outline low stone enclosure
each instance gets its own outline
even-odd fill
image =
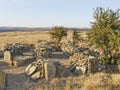
[[[75,76],[88,75],[92,73],[102,72],[109,73],[119,73],[120,71],[120,61],[118,60],[116,65],[107,65],[101,64],[99,58],[98,59],[99,53],[97,52],[89,50],[91,49],[85,48],[79,48],[68,45],[64,46],[62,49],[62,51],[57,51],[57,49],[53,43],[52,45],[50,44],[42,43],[42,45],[40,41],[35,47],[36,48],[31,47],[28,45],[22,45],[16,44],[19,46],[9,46],[9,48],[6,48],[4,52],[4,61],[12,66],[21,66],[27,63],[28,65],[25,71],[25,74],[33,80],[43,79],[44,78],[47,80],[51,80],[52,78],[59,77]],[[64,56],[65,54],[67,56],[69,61],[68,61],[67,65],[63,64],[58,61],[54,61],[50,60],[51,58],[52,52],[64,52]]]
[[[33,48],[34,47],[26,44],[15,43],[17,44],[13,45],[8,45],[4,47],[4,51],[2,52],[4,52],[3,57],[4,59],[2,60],[12,66],[21,66],[26,63],[29,63],[34,61],[36,57],[35,58],[35,53]]]
[[[33,54],[34,53],[23,53],[23,55],[15,56],[14,57],[12,56],[10,51],[5,51],[4,54],[4,62],[5,62],[11,65],[12,66],[22,66],[24,64],[32,62],[36,59],[35,58]]]

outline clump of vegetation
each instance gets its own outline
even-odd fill
[[[81,33],[79,31],[75,30],[73,32],[73,46],[74,46],[78,45],[81,40],[81,37],[79,33]]]
[[[100,7],[98,7],[98,8],[94,10],[94,14],[93,16],[95,20],[96,21],[92,22],[92,27],[90,31],[89,32],[89,39],[92,45],[94,45],[98,48],[100,48],[102,53],[101,56],[103,60],[103,61],[106,65],[106,63],[112,64],[111,63],[115,64],[116,62],[114,59],[113,61],[115,53],[119,50],[120,44],[120,11],[119,9],[114,11],[114,10],[108,8],[107,10],[104,9]]]
[[[67,36],[67,29],[63,28],[65,27],[60,26],[56,26],[52,28],[49,34],[50,34],[51,37],[54,41],[57,47],[60,48],[60,41],[61,41],[63,37]]]

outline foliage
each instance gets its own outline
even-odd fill
[[[75,30],[73,32],[73,46],[77,45],[81,39],[80,34],[79,36],[79,31]]]
[[[59,47],[61,46],[59,45],[61,40],[64,36],[67,36],[67,31],[64,27],[60,26],[56,26],[52,28],[49,34],[50,34],[51,37],[55,42],[58,48]]]
[[[115,10],[115,11],[108,8],[107,10],[106,8],[106,10],[100,7],[96,8],[98,9],[94,9],[94,13],[93,18],[94,16],[95,21],[91,23],[92,25],[92,27],[90,31],[89,32],[89,39],[92,45],[94,45],[99,48],[102,48],[104,50],[109,50],[112,54],[112,51],[117,50],[119,49],[120,45],[120,12],[119,12],[120,10],[119,9]]]

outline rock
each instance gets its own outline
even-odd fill
[[[96,73],[98,70],[99,60],[97,59],[89,59],[88,62],[88,69],[90,73]]]
[[[56,73],[57,77],[65,76],[64,75],[65,72],[64,71],[65,67],[62,65],[56,65]]]
[[[34,73],[31,77],[31,79],[36,80],[40,78],[40,72],[38,72]]]
[[[34,66],[30,67],[26,73],[29,77],[30,76],[34,73],[35,73],[35,72],[37,69],[37,67],[33,65]]]
[[[92,56],[89,56],[89,59],[94,59],[96,57]]]
[[[44,66],[45,72],[45,76],[46,80],[49,80],[55,77],[56,75],[56,68],[54,64],[52,63],[45,63]]]
[[[0,51],[0,57],[3,57],[4,56],[4,52],[2,51]]]
[[[12,59],[10,51],[5,51],[4,54],[4,61],[9,64],[12,65],[13,65]]]
[[[77,66],[74,72],[75,75],[81,75],[82,73],[81,69],[78,67]]]
[[[76,66],[75,71],[75,75],[82,75],[86,73],[87,67],[83,65],[84,66]]]
[[[80,67],[81,70],[83,74],[85,74],[87,70],[87,66],[83,65],[85,66]]]
[[[105,65],[101,64],[98,64],[98,71],[101,71],[105,69]]]
[[[70,71],[74,72],[73,71],[75,70],[76,66],[76,64],[72,64],[70,67]]]
[[[6,81],[7,77],[6,73],[0,71],[0,90],[5,90]]]
[[[4,60],[9,61],[11,61],[11,55],[10,51],[5,51],[4,54]]]
[[[32,66],[32,64],[29,64],[25,70],[25,72],[29,71],[29,70]]]

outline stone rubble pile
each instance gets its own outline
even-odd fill
[[[70,59],[71,63],[70,62],[71,66],[70,64],[70,69],[73,74],[78,75],[86,74],[87,72],[87,74],[90,73],[94,73],[98,71],[98,69],[99,69],[103,68],[98,66],[101,66],[99,65],[99,61],[98,57],[99,53],[97,52],[90,51],[89,49],[85,48],[84,48],[77,49],[80,51],[75,53],[71,56],[70,55]]]
[[[57,49],[55,45],[53,44],[51,44],[46,41],[41,41],[35,45],[35,51],[38,59],[45,58],[45,59],[51,57],[51,52],[53,52],[57,51]]]
[[[70,56],[72,54],[73,54],[78,51],[78,49],[70,44],[64,44],[66,45],[62,45],[62,51],[64,51],[64,54]]]
[[[86,74],[86,73],[88,69],[88,60],[84,59],[82,60],[80,60],[75,62],[71,62],[70,69],[71,72],[75,75],[81,75]]]
[[[31,45],[18,43],[14,43],[16,44],[8,44],[4,47],[4,51],[10,51],[12,55],[15,55],[13,56],[18,55],[22,55],[24,53],[22,52],[29,51],[31,47]]]
[[[27,76],[31,78],[32,80],[36,80],[45,78],[46,80],[50,80],[56,77],[60,77],[64,68],[64,66],[59,63],[55,62],[51,62],[41,59],[37,60],[37,61],[30,64],[28,66],[25,71]]]
[[[26,63],[34,61],[36,57],[35,57],[33,48],[35,47],[32,45],[24,44],[20,43],[16,43],[14,44],[7,44],[4,48],[3,54],[4,58],[4,62],[5,62],[12,66],[20,66]]]
[[[40,78],[43,78],[44,74],[43,76],[44,72],[43,68],[44,70],[43,66],[44,64],[42,60],[38,60],[38,61],[32,63],[28,65],[28,66],[25,71],[27,76],[31,77],[33,80],[36,80]]]
[[[75,75],[80,75],[93,73],[97,72],[99,67],[98,68],[99,62],[96,58],[93,59],[82,59],[77,61],[71,62],[70,68],[71,72]]]

